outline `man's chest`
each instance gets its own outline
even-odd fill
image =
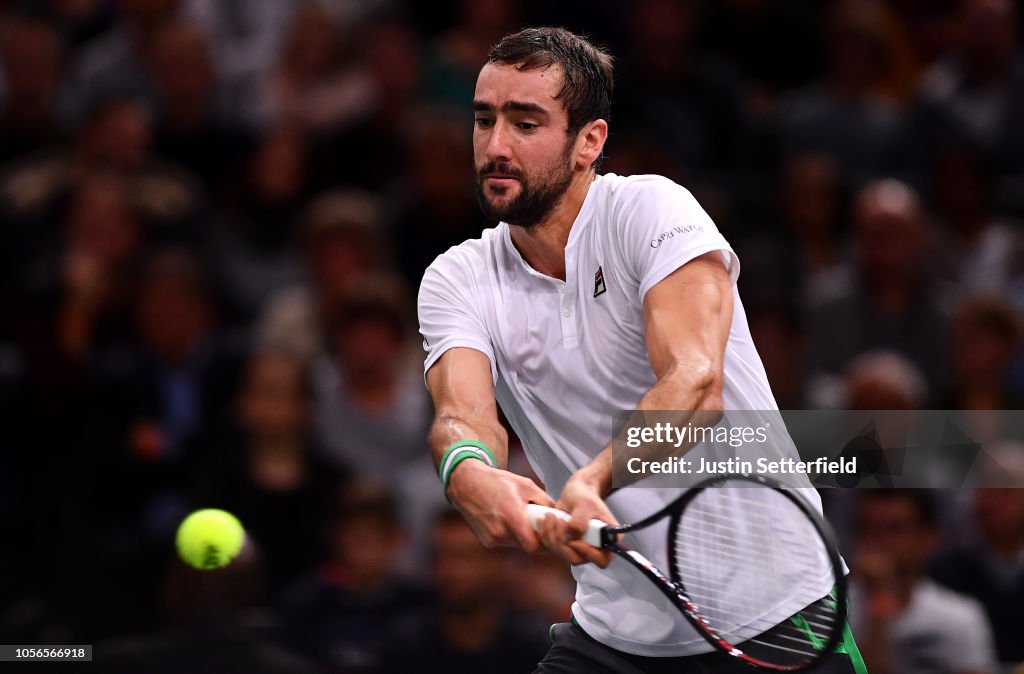
[[[617,383],[646,383],[651,377],[643,326],[643,315],[636,285],[613,264],[594,256],[587,256],[570,269],[565,282],[520,270],[505,279],[491,309],[489,329],[500,372],[519,387],[549,393],[595,395]]]

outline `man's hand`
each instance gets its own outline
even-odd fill
[[[592,562],[605,569],[612,559],[612,553],[592,546],[579,539],[586,531],[590,519],[598,519],[612,525],[618,523],[602,499],[601,492],[602,480],[595,476],[593,472],[585,468],[573,475],[565,485],[556,507],[571,513],[573,519],[567,522],[550,515],[546,516],[538,525],[537,533],[541,541],[547,549],[574,565]]]
[[[504,470],[492,468],[480,461],[467,460],[460,463],[453,472],[449,483],[448,496],[453,505],[461,512],[483,545],[487,547],[505,546],[518,547],[527,552],[537,552],[542,546],[525,513],[526,505],[532,503],[554,507],[554,501],[530,479]]]

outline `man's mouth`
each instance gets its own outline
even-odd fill
[[[492,173],[484,175],[484,180],[489,183],[496,185],[506,185],[514,182],[518,182],[518,178],[509,174]]]

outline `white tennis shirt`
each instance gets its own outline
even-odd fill
[[[777,410],[764,369],[755,349],[735,284],[739,274],[739,260],[710,218],[686,189],[661,176],[604,174],[594,180],[570,232],[566,250],[566,282],[532,270],[514,246],[505,222],[439,256],[425,272],[418,298],[419,323],[426,351],[425,372],[450,348],[466,347],[482,351],[490,360],[497,401],[523,443],[529,462],[555,500],[571,474],[589,463],[611,440],[615,415],[634,408],[657,380],[647,356],[642,303],[648,290],[691,259],[719,250],[733,283],[734,315],[725,353],[723,399],[726,410]],[[663,656],[688,655],[712,650],[652,585],[624,560],[616,558],[606,571],[589,564],[572,568],[578,584],[573,614],[587,633],[613,648],[640,655]],[[680,494],[681,490],[632,487],[615,491],[606,502],[620,522],[635,522],[651,514]],[[664,529],[656,527],[628,536],[625,543],[648,557],[658,568],[667,569]],[[824,569],[821,590],[779,606],[750,607],[754,613],[777,622],[824,595],[831,585]],[[813,504],[821,510],[816,492],[808,489]]]

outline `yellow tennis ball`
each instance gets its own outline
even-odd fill
[[[204,570],[220,568],[230,563],[239,553],[243,545],[245,537],[244,529],[238,519],[230,513],[219,509],[203,509],[190,514],[180,525],[176,537],[176,544],[179,555],[186,563],[195,568]]]

